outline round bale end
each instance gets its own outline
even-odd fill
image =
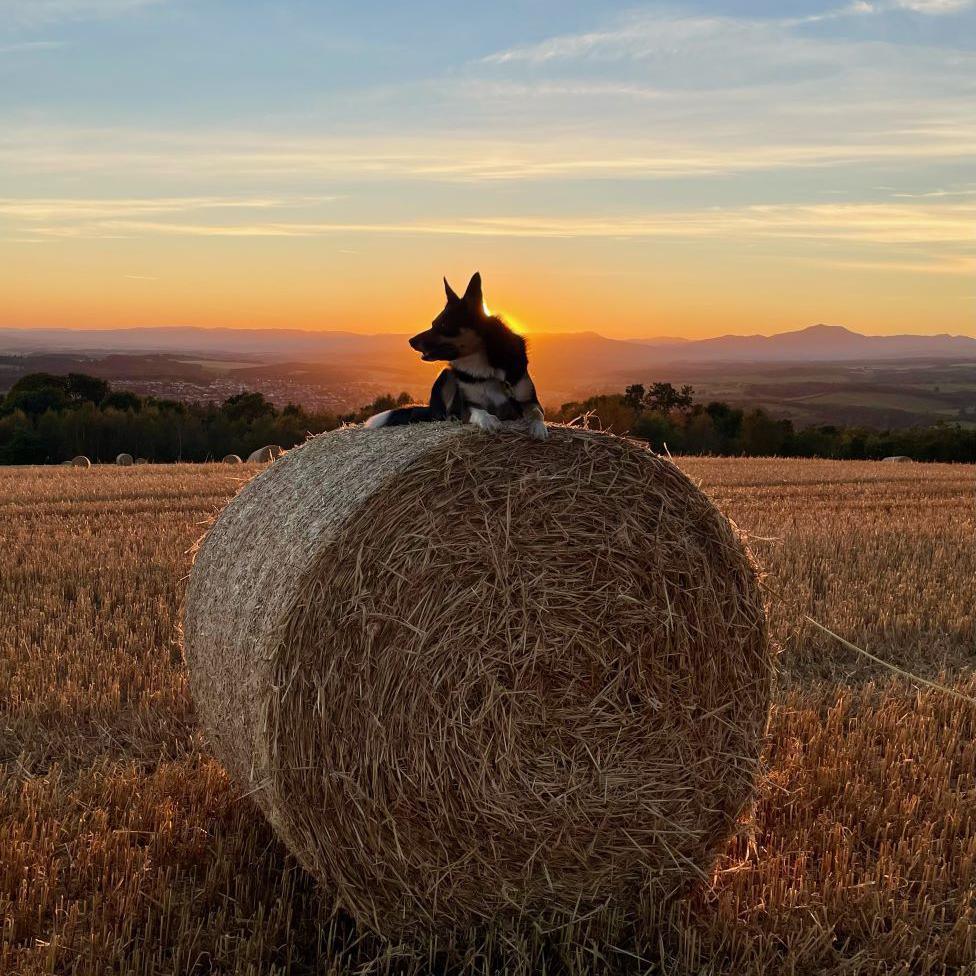
[[[283,456],[285,452],[280,446],[271,444],[260,448],[252,452],[247,459],[248,463],[269,463],[274,461]]]
[[[490,437],[463,425],[445,423],[371,430],[347,428],[314,438],[249,482],[218,518],[200,546],[189,583],[184,634],[192,691],[215,752],[259,805],[296,857],[357,920],[388,936],[452,933],[493,919],[567,919],[608,906],[625,918],[643,898],[706,876],[753,794],[769,707],[772,664],[763,600],[752,560],[737,530],[675,465],[633,442],[600,433],[553,427],[545,444],[510,432]]]

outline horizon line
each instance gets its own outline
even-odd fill
[[[925,338],[955,338],[976,339],[976,333],[950,332],[863,332],[846,325],[835,323],[815,322],[808,325],[773,332],[735,332],[725,331],[703,336],[687,337],[665,334],[657,335],[623,336],[608,334],[592,329],[557,331],[541,331],[516,329],[531,342],[533,338],[548,337],[594,336],[614,342],[691,344],[723,338],[772,338],[801,333],[814,329],[830,329],[865,338],[893,338],[902,337]],[[321,335],[344,335],[365,337],[408,336],[410,331],[370,331],[345,328],[313,328],[297,326],[200,325],[185,324],[106,326],[35,325],[21,326],[0,324],[0,332],[34,333],[51,332],[86,333],[104,333],[164,331],[271,333],[297,333],[308,336]]]

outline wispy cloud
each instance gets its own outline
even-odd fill
[[[891,194],[893,198],[902,199],[933,199],[958,197],[962,198],[971,197],[976,197],[976,188],[961,188],[957,189],[944,189],[914,193],[908,192],[894,192]]]
[[[295,239],[336,238],[346,243],[359,237],[418,238],[464,238],[545,240],[683,241],[741,252],[743,247],[760,248],[768,260],[782,260],[812,269],[969,278],[976,272],[976,242],[971,231],[976,221],[976,203],[941,203],[921,201],[915,203],[778,205],[677,211],[610,217],[559,215],[470,216],[452,220],[352,221],[298,221],[283,219],[276,213],[270,220],[215,223],[186,220],[148,220],[135,217],[114,217],[75,222],[54,220],[31,224],[32,238],[16,232],[5,241],[131,240],[153,238],[242,239]],[[355,249],[341,248],[341,253],[357,253]],[[144,275],[125,275],[134,279],[150,278]]]
[[[852,15],[875,14],[896,10],[905,10],[920,14],[933,15],[942,15],[956,13],[972,8],[976,4],[976,0],[856,0],[848,6],[837,8],[803,18],[801,22],[814,22],[839,18]]]
[[[34,221],[99,218],[115,218],[144,214],[185,213],[208,210],[279,209],[334,201],[338,197],[328,196],[293,198],[258,197],[252,198],[200,197],[195,197],[94,199],[76,198],[0,198],[0,215]]]
[[[509,64],[515,62],[541,63],[590,57],[596,55],[613,58],[630,57],[642,58],[651,56],[655,51],[663,51],[677,43],[685,42],[742,24],[739,20],[720,17],[675,17],[668,14],[635,18],[608,29],[565,35],[558,35],[536,43],[508,48],[485,56],[482,62],[490,64]]]
[[[301,222],[275,219],[257,223],[209,223],[110,218],[76,224],[59,220],[35,229],[37,233],[58,237],[114,235],[146,235],[240,237],[310,237],[337,234],[353,234],[565,238],[650,238],[719,239],[731,242],[747,239],[826,241],[889,246],[904,245],[948,245],[976,251],[972,230],[976,217],[976,204],[854,204],[762,205],[724,209],[674,211],[620,217],[526,216],[467,217],[452,221],[415,221],[377,222],[315,221]]]
[[[936,15],[955,13],[976,6],[976,0],[894,0],[891,6],[920,13]]]
[[[605,29],[554,36],[538,42],[504,49],[482,57],[482,64],[509,65],[520,63],[540,65],[568,62],[608,63],[630,60],[671,64],[677,61],[689,62],[705,51],[713,51],[715,61],[699,61],[699,72],[707,78],[719,67],[730,62],[753,68],[749,75],[776,63],[802,68],[804,63],[848,63],[852,54],[862,57],[869,55],[871,45],[860,40],[816,37],[803,29],[821,22],[901,10],[933,15],[957,13],[976,6],[976,0],[856,0],[850,4],[799,17],[740,17],[676,13],[673,8],[654,8],[622,19]],[[696,80],[681,76],[681,84],[694,84]]]
[[[891,259],[863,260],[846,258],[826,259],[809,259],[805,262],[811,266],[842,270],[880,272],[905,275],[941,275],[971,277],[976,271],[976,257],[961,255],[949,255],[944,257],[934,256],[927,259],[908,260],[894,255]]]
[[[531,127],[533,105],[545,126],[544,107],[565,87],[564,114],[549,117],[587,118],[586,127],[602,134],[624,172],[632,169],[676,175],[679,170],[700,175],[897,161],[904,166],[973,156],[976,124],[971,108],[976,92],[976,52],[963,47],[894,39],[899,35],[880,26],[874,38],[866,25],[855,33],[821,29],[815,21],[858,17],[871,23],[892,4],[860,1],[809,16],[772,18],[685,14],[672,8],[652,7],[610,22],[602,29],[562,35],[497,51],[479,62],[480,96],[498,111],[505,101],[511,116]],[[584,173],[592,169],[578,138],[564,166]],[[948,6],[911,0],[917,13],[951,12]],[[933,119],[943,120],[929,136],[918,129],[931,128]],[[662,157],[674,157],[676,165],[661,164]],[[637,100],[636,90],[653,96]],[[645,166],[650,155],[660,162]]]
[[[10,54],[27,53],[59,49],[65,47],[65,42],[61,41],[41,40],[22,42],[6,44],[0,44],[0,54]]]
[[[59,131],[0,134],[0,167],[12,173],[84,175],[125,174],[127,178],[182,178],[191,171],[200,180],[274,179],[276,186],[302,186],[320,180],[466,182],[600,179],[605,178],[638,180],[730,174],[879,163],[903,163],[961,160],[976,155],[976,124],[931,127],[922,139],[917,128],[870,133],[843,141],[839,132],[815,132],[795,141],[743,143],[719,131],[702,133],[698,143],[663,132],[590,137],[555,134],[551,139],[517,142],[500,139],[441,137],[309,141],[236,134],[199,136],[102,131]],[[209,206],[260,206],[260,199],[221,203],[204,197],[171,200],[75,201],[74,206],[148,208],[152,210]],[[58,208],[58,200],[26,202],[8,198],[0,207]]]
[[[795,33],[794,28],[818,21],[874,11],[875,7],[866,3],[856,3],[849,6],[802,17],[776,18],[756,18],[676,13],[673,9],[655,8],[631,15],[604,29],[572,34],[556,35],[539,42],[511,47],[485,56],[482,63],[500,65],[522,63],[541,65],[563,62],[673,61],[694,58],[704,49],[714,49],[720,64],[733,60],[745,64],[759,52],[761,65],[773,60],[830,56],[833,45]],[[699,69],[706,77],[712,73],[716,65],[703,62]],[[785,40],[791,45],[788,51],[776,50]],[[692,80],[682,77],[679,82],[687,84]]]

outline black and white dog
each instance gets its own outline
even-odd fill
[[[458,297],[445,279],[446,305],[428,330],[408,340],[424,361],[446,361],[450,365],[441,372],[432,388],[429,405],[404,407],[377,414],[366,422],[367,427],[373,428],[455,418],[475,425],[486,431],[498,431],[503,421],[523,419],[528,420],[528,434],[535,439],[543,440],[548,436],[543,412],[527,369],[528,361],[524,339],[508,328],[500,318],[487,314],[484,305],[480,273],[474,273],[463,297]]]

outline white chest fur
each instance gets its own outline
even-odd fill
[[[489,409],[501,407],[508,403],[510,396],[507,385],[496,379],[485,379],[472,383],[459,380],[459,386],[467,402],[481,406]]]
[[[458,378],[458,385],[467,402],[488,409],[499,408],[507,404],[512,393],[504,379],[503,371],[492,368],[482,354],[475,354],[452,362],[451,366],[476,379],[470,382]]]

